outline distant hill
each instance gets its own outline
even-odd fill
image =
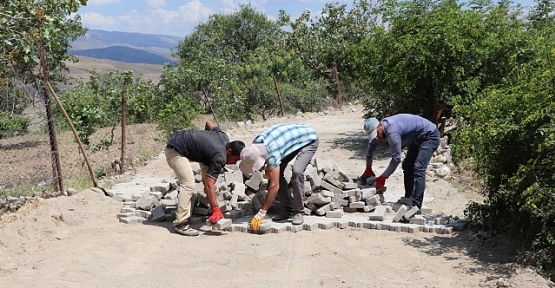
[[[101,59],[105,59],[123,62],[134,63],[156,64],[163,65],[166,63],[176,64],[174,60],[171,60],[166,57],[158,55],[141,50],[133,48],[121,46],[111,46],[104,48],[97,49],[75,50],[69,50],[69,53],[80,56],[85,56],[93,58]]]
[[[167,62],[175,63],[176,59],[171,56],[172,50],[177,50],[178,42],[184,38],[172,36],[123,32],[114,31],[92,30],[88,30],[86,34],[80,37],[70,44],[72,47],[69,52],[74,55],[85,56],[100,59],[109,59],[122,62],[156,64],[163,64]],[[134,49],[132,50],[124,50],[123,48]],[[163,61],[160,57],[166,58]]]
[[[104,59],[100,59],[83,56],[76,56],[80,59],[76,64],[70,61],[66,61],[66,64],[70,71],[65,75],[71,78],[78,79],[85,81],[89,80],[90,73],[93,69],[102,76],[111,71],[117,71],[132,70],[135,77],[141,76],[143,80],[151,79],[154,83],[158,83],[163,70],[163,65],[154,64],[136,63],[122,62]],[[64,85],[60,83],[58,87],[66,89],[72,86],[77,82],[71,81],[69,85]]]

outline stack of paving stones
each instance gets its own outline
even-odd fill
[[[303,225],[292,225],[290,221],[272,222],[271,215],[279,212],[280,204],[276,199],[261,226],[261,233],[279,233],[287,231],[297,232],[303,230],[309,230],[353,227],[413,233],[422,232],[445,234],[466,229],[468,221],[451,216],[434,215],[430,208],[424,206],[420,209],[411,206],[411,200],[403,197],[396,202],[385,202],[382,191],[376,191],[374,184],[375,178],[371,177],[362,183],[357,175],[349,175],[330,159],[315,158],[305,171],[304,211],[305,215]],[[193,168],[196,185],[193,195],[191,225],[211,225],[213,230],[221,230],[231,232],[251,232],[249,225],[251,218],[260,208],[267,194],[268,180],[263,177],[263,173],[259,171],[246,178],[236,165],[226,165],[216,182],[217,200],[225,218],[212,225],[207,220],[211,212],[202,181],[200,167]],[[149,191],[130,195],[109,193],[112,198],[124,203],[118,217],[122,223],[134,223],[172,221],[175,217],[178,195],[178,182],[173,174],[169,181],[164,180],[157,185],[150,186]],[[284,174],[289,183],[292,173],[290,164]]]

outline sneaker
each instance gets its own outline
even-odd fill
[[[302,213],[297,213],[293,216],[292,223],[294,225],[301,225],[304,221],[304,217]]]
[[[176,226],[174,226],[174,232],[181,235],[188,236],[198,236],[199,234],[199,232],[198,231],[191,228],[187,222],[184,222]]]
[[[292,215],[292,212],[288,210],[285,210],[280,213],[272,217],[272,221],[280,221],[289,219]]]

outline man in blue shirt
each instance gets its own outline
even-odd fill
[[[255,231],[259,229],[260,225],[276,196],[284,208],[283,212],[273,217],[273,222],[287,219],[293,214],[292,225],[299,225],[303,223],[304,206],[303,202],[304,186],[304,172],[318,148],[319,142],[316,131],[313,127],[304,124],[286,123],[272,126],[255,137],[252,145],[243,149],[240,154],[241,158],[240,168],[246,176],[260,170],[266,164],[267,173],[269,180],[268,193],[262,206],[251,222],[251,228]],[[296,159],[292,168],[291,184],[293,192],[293,199],[289,192],[287,182],[284,176],[284,170],[292,159]]]
[[[402,143],[409,143],[407,154],[402,164],[404,176],[405,197],[410,198],[413,206],[422,207],[425,185],[426,170],[435,150],[438,148],[440,141],[440,133],[435,124],[424,118],[416,115],[408,114],[398,114],[383,119],[379,121],[375,118],[371,118],[366,121],[364,125],[364,130],[368,133],[370,138],[367,149],[366,162],[366,169],[360,179],[364,181],[371,176],[375,176],[372,167],[374,153],[379,141],[387,139],[391,152],[391,159],[387,168],[376,180],[376,189],[381,189],[385,184],[386,179],[393,173],[401,161]]]
[[[172,168],[179,182],[180,189],[176,214],[176,218],[173,223],[174,227],[174,232],[186,236],[196,236],[200,233],[189,226],[189,220],[191,213],[191,201],[195,183],[194,174],[190,162],[199,162],[201,169],[205,192],[212,210],[212,214],[209,219],[212,223],[216,223],[223,215],[217,201],[215,190],[215,184],[221,170],[226,164],[235,164],[239,159],[239,154],[246,145],[241,141],[234,141],[230,142],[228,137],[213,121],[207,121],[205,125],[205,130],[180,130],[171,135],[167,142],[165,150],[165,154],[168,165]]]

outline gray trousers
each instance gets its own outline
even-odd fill
[[[319,140],[317,139],[296,151],[286,156],[282,161],[280,165],[280,180],[277,196],[284,210],[294,211],[296,213],[304,213],[303,197],[304,193],[304,172],[314,155],[319,145]],[[292,169],[291,185],[293,192],[293,198],[289,192],[288,184],[284,176],[284,172],[287,167],[289,162],[293,160],[295,159]]]

